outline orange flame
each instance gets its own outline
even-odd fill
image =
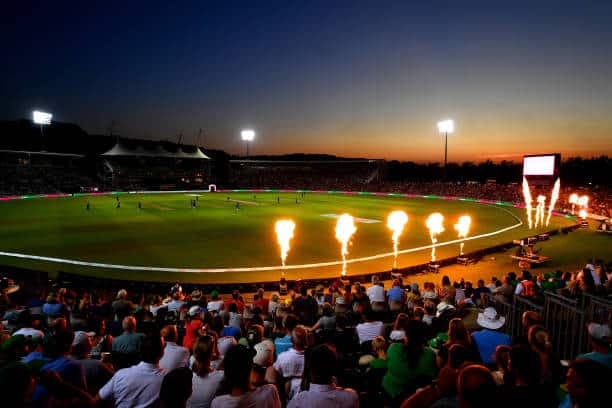
[[[471,217],[468,215],[464,215],[459,218],[457,224],[453,225],[456,231],[457,229],[459,238],[464,238],[468,235],[471,223]],[[464,242],[460,242],[460,255],[463,255]]]
[[[444,218],[442,214],[438,213],[433,213],[426,219],[426,225],[429,230],[430,236],[433,246],[432,245],[431,260],[434,263],[436,259],[435,256],[435,245],[437,242],[437,235],[444,231],[443,222]]]
[[[394,256],[394,268],[397,268],[398,244],[399,238],[408,220],[407,214],[403,211],[394,211],[389,214],[387,221],[387,227],[393,231],[392,238],[393,242]]]
[[[338,219],[335,230],[337,240],[341,243],[341,252],[343,260],[342,276],[345,276],[346,272],[346,255],[348,255],[348,245],[352,236],[356,231],[353,217],[347,213],[341,215]]]
[[[294,235],[295,223],[291,220],[278,220],[275,225],[275,229],[277,236],[277,240],[281,250],[281,257],[282,265],[284,268],[287,255],[290,248],[290,242]]]

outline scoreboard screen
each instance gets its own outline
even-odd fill
[[[548,176],[552,177],[558,174],[558,169],[560,160],[560,156],[556,154],[552,154],[548,155],[544,155],[524,156],[523,161],[523,176]]]

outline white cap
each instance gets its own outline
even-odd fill
[[[74,331],[74,338],[72,344],[74,346],[81,344],[87,340],[95,336],[95,332]]]

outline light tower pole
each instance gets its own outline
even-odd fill
[[[254,140],[255,136],[256,135],[254,130],[250,129],[245,129],[241,131],[241,138],[244,142],[245,140],[246,148],[246,157],[249,157],[249,142],[251,142]]]
[[[448,138],[448,134],[454,132],[454,121],[451,119],[447,119],[438,122],[437,125],[439,133],[443,133],[445,135],[444,156],[444,180],[447,176],[447,156]]]

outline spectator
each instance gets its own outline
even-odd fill
[[[385,309],[385,293],[384,286],[377,274],[372,277],[372,286],[369,287],[366,292],[370,302],[372,309],[377,312],[384,311]]]
[[[375,317],[374,311],[370,308],[367,308],[362,315],[364,322],[357,325],[355,329],[357,333],[359,339],[359,343],[362,344],[368,341],[373,340],[377,336],[384,334],[384,327],[382,321],[378,320],[374,321]]]
[[[224,326],[220,336],[231,336],[237,339],[241,338],[241,331],[240,327],[241,323],[241,319],[236,318],[241,315],[237,313],[237,307],[235,303],[232,303],[229,305],[230,309],[229,313],[225,312],[222,315]],[[234,325],[231,321],[234,316]],[[238,324],[238,326],[235,325]]]
[[[497,384],[502,385],[505,383],[507,375],[510,373],[509,363],[510,359],[510,354],[512,347],[503,345],[505,346],[498,346],[496,349],[495,358],[497,370],[493,371],[492,373]]]
[[[549,408],[558,407],[558,402],[555,393],[555,389],[551,386],[543,385],[541,380],[542,368],[540,358],[537,353],[523,346],[513,346],[510,352],[510,360],[509,365],[511,382],[505,383],[501,391],[500,399],[507,408],[528,404],[535,407]]]
[[[327,345],[318,345],[312,349],[309,353],[307,365],[308,370],[304,374],[304,379],[302,389],[288,404],[288,408],[332,407],[343,408],[354,408],[359,407],[359,399],[357,393],[352,390],[344,390],[336,386],[335,381],[335,376],[337,372],[337,357],[335,352]]]
[[[387,293],[389,307],[391,311],[399,311],[401,308],[406,298],[404,290],[401,288],[399,279],[395,278],[393,281],[392,286]]]
[[[609,379],[612,378],[612,371],[607,367],[591,359],[575,359],[570,365],[566,376],[568,393],[558,408],[593,408],[602,406],[609,398]]]
[[[279,395],[275,385],[269,384],[255,388],[251,385],[250,380],[253,363],[252,356],[249,350],[245,347],[239,345],[231,348],[227,353],[224,359],[224,375],[221,394],[213,399],[211,404],[211,408],[230,408],[239,407],[262,408],[280,408],[281,406]]]
[[[64,330],[45,337],[43,345],[43,355],[46,362],[40,369],[41,372],[49,371],[53,371],[59,375],[63,380],[74,387],[84,391],[87,387],[84,370],[82,366],[68,356],[71,350],[74,336],[73,332],[69,330]],[[37,405],[43,405],[48,402],[49,394],[49,389],[45,386],[39,383],[36,387],[35,393],[33,398]]]
[[[187,408],[208,408],[219,388],[223,377],[223,371],[213,370],[211,367],[211,361],[215,352],[216,343],[213,336],[206,335],[198,338],[195,343],[193,349],[193,353],[195,361],[192,367],[193,374],[192,377],[192,386],[193,392],[187,403]]]
[[[457,390],[458,394],[459,408],[486,408],[492,406],[497,401],[496,394],[496,384],[491,373],[486,367],[479,365],[468,365],[462,369],[459,373],[457,381]]]
[[[497,299],[504,302],[511,302],[513,297],[514,292],[514,288],[512,284],[512,279],[510,276],[506,276],[501,286],[497,287],[493,292]]]
[[[26,337],[36,337],[42,340],[44,333],[36,328],[32,327],[35,325],[33,324],[34,320],[32,314],[29,309],[25,309],[18,314],[17,318],[17,322],[18,330],[12,333],[12,335],[23,335]]]
[[[220,299],[218,291],[214,290],[211,293],[211,299],[212,300],[207,303],[207,309],[209,312],[218,313],[219,311],[223,309],[223,300]]]
[[[370,361],[369,367],[373,369],[387,369],[387,352],[389,345],[383,336],[378,336],[372,340],[372,349],[374,353],[375,358]]]
[[[266,378],[269,383],[286,384],[287,396],[288,401],[298,392],[302,375],[304,370],[304,355],[307,345],[307,332],[304,326],[299,325],[294,328],[291,335],[292,343],[292,348],[279,354],[277,359],[273,366],[267,371]]]
[[[606,324],[590,323],[587,327],[591,345],[592,352],[584,354],[578,356],[579,359],[591,359],[605,366],[610,369],[612,369],[612,354],[610,350],[612,340],[610,326]]]
[[[523,270],[519,283],[516,286],[514,294],[518,296],[529,297],[527,298],[532,298],[536,295],[535,289],[535,285],[533,281],[532,277],[529,271]]]
[[[256,344],[253,348],[255,354],[253,358],[253,366],[251,378],[251,383],[255,386],[261,386],[267,383],[266,380],[266,370],[274,364],[274,344],[269,340],[265,340]]]
[[[272,293],[271,299],[268,305],[268,312],[269,314],[274,316],[277,314],[278,310],[281,306],[281,304],[279,300],[280,297],[278,293],[274,293],[273,295]]]
[[[435,285],[431,282],[425,282],[424,285],[424,289],[421,293],[421,297],[422,297],[424,301],[435,301],[437,298],[437,294],[435,290]]]
[[[324,303],[322,307],[322,315],[314,326],[310,330],[314,331],[319,336],[324,339],[332,339],[336,331],[336,317],[332,305],[328,303]]]
[[[165,374],[169,373],[178,368],[187,367],[190,355],[189,351],[187,348],[177,345],[178,335],[178,331],[176,325],[165,325],[160,332],[165,341],[164,353],[159,362],[159,367],[163,370]]]
[[[162,371],[158,366],[159,361],[163,355],[164,351],[164,341],[162,337],[158,335],[148,335],[142,341],[142,349],[141,351],[142,359],[139,364],[117,371],[110,381],[103,386],[100,390],[97,397],[98,400],[108,400],[112,401],[115,407],[153,407],[158,403],[160,391],[164,376]]]
[[[74,333],[74,338],[72,344],[72,358],[82,366],[86,380],[88,392],[92,395],[96,395],[100,388],[110,380],[114,373],[112,366],[101,361],[89,357],[92,346],[92,342],[95,332],[88,332],[78,331]]]
[[[454,318],[449,321],[447,334],[449,339],[444,343],[443,343],[438,352],[438,356],[440,360],[439,365],[441,367],[447,364],[449,348],[454,345],[462,345],[465,349],[467,361],[475,362],[479,362],[480,360],[478,353],[475,348],[470,335],[464,324],[462,319],[458,318]]]
[[[509,336],[498,331],[505,324],[505,317],[499,315],[494,307],[486,307],[484,312],[478,314],[477,323],[482,329],[472,334],[472,339],[476,346],[483,364],[487,366],[494,364],[494,358],[496,347],[502,345],[511,345],[511,340]]]
[[[179,290],[175,290],[172,295],[172,300],[168,303],[167,307],[169,312],[179,313],[185,302],[183,301],[184,297],[181,291]]]
[[[135,354],[141,351],[140,350],[144,334],[140,333],[136,333],[136,319],[132,316],[126,316],[123,320],[122,324],[123,332],[120,336],[114,338],[112,342],[112,351],[125,354]]]
[[[435,378],[436,370],[435,353],[430,349],[425,347],[425,327],[423,323],[419,321],[412,320],[407,323],[406,331],[407,339],[406,344],[398,343],[391,344],[387,352],[387,370],[382,383],[386,396],[391,406],[398,406],[405,398],[413,393],[417,389],[425,385]]]
[[[292,314],[287,314],[282,320],[282,326],[285,336],[275,339],[274,343],[275,349],[275,353],[277,357],[281,353],[290,349],[292,345],[291,334],[298,323],[297,317]]]
[[[185,326],[185,335],[183,339],[183,346],[189,350],[191,350],[195,341],[199,335],[200,331],[203,327],[203,323],[201,319],[201,307],[198,305],[194,305],[189,309],[186,317]]]
[[[184,408],[187,406],[187,402],[192,394],[192,386],[191,382],[192,378],[192,374],[190,370],[184,366],[180,368],[177,368],[168,373],[163,379],[159,394],[160,408]]]
[[[161,296],[157,295],[155,295],[149,307],[149,311],[153,314],[153,316],[157,317],[157,312],[161,309],[166,308],[166,311],[168,306],[167,304],[163,304]]]
[[[484,280],[480,279],[477,282],[477,288],[473,290],[472,298],[474,305],[480,306],[486,304],[486,296],[492,292],[489,287],[485,286]]]
[[[123,318],[127,316],[134,310],[135,306],[131,301],[127,299],[128,293],[126,289],[122,289],[118,291],[116,299],[111,306],[112,310],[115,315],[115,320],[121,321]]]
[[[528,334],[529,345],[532,350],[537,353],[540,358],[541,370],[540,380],[542,384],[552,385],[556,387],[560,384],[561,376],[561,367],[559,357],[553,352],[552,341],[549,333],[543,326],[535,325],[530,327]]]
[[[229,305],[231,304],[235,304],[237,308],[237,312],[241,314],[244,312],[245,305],[241,296],[238,290],[233,290],[232,293],[231,298],[225,301],[225,308],[229,310]]]
[[[307,293],[307,289],[304,285],[300,289],[300,296],[293,300],[292,305],[293,312],[296,314],[300,322],[305,325],[311,326],[315,323],[318,312],[318,305],[315,299]]]

